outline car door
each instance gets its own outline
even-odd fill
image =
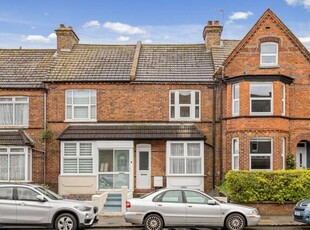
[[[37,199],[37,195],[41,195],[32,189],[25,187],[18,187],[17,190],[17,199],[16,204],[17,202],[16,222],[19,224],[45,224],[50,222],[49,215],[50,210],[50,206],[48,201],[43,202]]]
[[[201,225],[214,226],[218,226],[222,225],[221,222],[221,208],[219,204],[208,204],[208,200],[212,199],[211,198],[199,192],[193,191],[184,191],[186,202],[186,224],[189,225]]]
[[[16,222],[16,202],[14,199],[14,188],[12,187],[0,187],[0,223],[15,224]]]
[[[176,190],[170,190],[165,192],[164,192],[156,202],[155,205],[156,210],[164,217],[165,224],[168,225],[184,225],[186,216],[185,203],[183,202],[183,198],[182,191]]]

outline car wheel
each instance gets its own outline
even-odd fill
[[[77,222],[75,217],[71,214],[67,213],[63,213],[56,218],[55,223],[55,229],[58,230],[77,230]]]
[[[225,228],[229,230],[240,230],[244,229],[245,225],[245,218],[241,215],[237,213],[233,213],[228,216],[225,222]]]
[[[147,216],[144,222],[144,226],[146,230],[161,230],[163,228],[163,224],[164,224],[162,219],[159,215],[155,214],[151,214]]]

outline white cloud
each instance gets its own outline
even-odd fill
[[[143,42],[141,43],[150,44],[154,42],[150,39],[145,39],[147,40],[141,41]]]
[[[52,33],[46,37],[41,35],[33,35],[23,36],[22,40],[30,42],[41,43],[50,43],[56,40],[57,37],[55,33]]]
[[[132,25],[125,24],[118,22],[107,22],[103,24],[104,29],[105,28],[121,34],[132,34],[130,35],[137,34],[145,34],[146,32],[146,31],[138,27],[130,26]]]
[[[121,36],[116,39],[121,42],[126,42],[130,40],[130,37],[126,36]]]
[[[301,37],[299,38],[301,42],[305,45],[305,46],[310,52],[310,37]]]
[[[253,13],[249,11],[245,12],[235,12],[230,16],[229,17],[230,20],[244,20],[248,18],[248,17],[253,15]]]
[[[288,5],[296,6],[297,5],[303,5],[305,8],[310,9],[310,0],[285,0]]]
[[[99,21],[97,20],[91,20],[93,21],[89,21],[85,23],[82,27],[85,28],[93,28],[98,29],[101,25]]]

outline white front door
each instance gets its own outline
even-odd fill
[[[297,168],[303,169],[301,168],[307,168],[307,155],[306,142],[301,142],[297,144],[297,156],[296,160]]]
[[[136,188],[139,189],[150,189],[151,187],[151,146],[146,144],[139,144],[141,145],[137,145],[137,150],[136,155],[137,163]]]

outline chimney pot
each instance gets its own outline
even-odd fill
[[[60,28],[65,28],[64,24],[60,24]]]
[[[208,21],[207,25],[210,26],[212,26],[212,21]]]
[[[70,26],[66,27],[64,24],[60,24],[60,28],[56,29],[57,41],[57,51],[70,51],[73,47],[74,45],[78,44],[79,40],[78,36],[75,33],[72,26]]]
[[[219,26],[219,21],[217,20],[214,21],[214,26]]]
[[[203,36],[207,49],[209,49],[213,47],[219,47],[221,44],[221,35],[223,28],[224,27],[220,25],[218,20],[215,20],[214,23],[212,21],[208,21],[208,22],[203,31]]]

